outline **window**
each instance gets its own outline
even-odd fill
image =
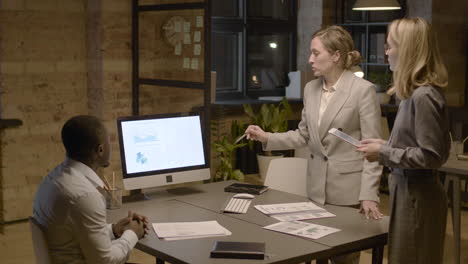
[[[288,85],[287,73],[296,69],[296,42],[297,20],[297,1],[291,0],[227,0],[225,1],[212,1],[212,70],[217,72],[217,99],[225,100],[247,98],[255,99],[261,96],[282,96],[285,92],[284,87]]]
[[[356,0],[341,0],[340,4],[341,8],[341,17],[337,17],[337,22],[349,31],[353,38],[355,43],[355,48],[360,52],[364,59],[361,66],[364,72],[364,78],[376,84],[377,92],[383,92],[389,88],[391,81],[391,74],[384,49],[384,44],[386,41],[387,26],[392,20],[403,17],[405,13],[405,1],[399,0],[400,5],[402,6],[402,10],[382,11],[354,11],[352,8]]]

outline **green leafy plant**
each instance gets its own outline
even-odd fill
[[[213,143],[213,150],[218,154],[219,162],[216,168],[216,173],[212,179],[213,181],[232,180],[244,181],[244,173],[238,169],[234,169],[235,162],[234,157],[235,150],[242,147],[246,145],[246,143],[234,143],[238,135],[244,134],[242,129],[246,127],[236,120],[231,123],[231,131],[230,135],[224,132],[223,131],[224,125],[224,121],[212,121],[212,134],[215,139]]]
[[[262,104],[258,112],[256,114],[250,105],[244,105],[244,111],[248,116],[251,124],[257,125],[261,128],[266,132],[286,132],[288,129],[288,119],[292,117],[293,113],[289,104],[285,96],[282,101],[278,105],[272,104]],[[272,154],[269,150],[263,153],[267,156],[272,156]]]
[[[376,72],[370,72],[368,75],[368,80],[373,83],[377,86],[377,92],[384,92],[388,89],[391,84],[391,81],[392,77],[391,73],[385,73],[387,72],[382,73]]]

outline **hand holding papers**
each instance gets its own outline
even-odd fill
[[[335,215],[318,206],[311,202],[301,202],[299,203],[287,203],[281,204],[259,205],[255,205],[254,207],[261,212],[274,218],[280,221],[290,221],[308,219],[312,219],[330,217],[334,217]]]
[[[153,227],[158,237],[165,240],[171,240],[188,239],[209,237],[218,236],[227,236],[232,234],[231,232],[222,226],[216,221],[206,221],[202,222],[185,222],[163,223],[153,223]]]
[[[360,141],[343,132],[338,129],[334,128],[331,128],[328,132],[341,139],[357,147],[358,146],[360,145]]]

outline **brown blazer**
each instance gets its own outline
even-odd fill
[[[268,133],[268,141],[264,146],[265,150],[295,149],[307,145],[311,153],[308,160],[307,190],[309,199],[322,204],[327,203],[339,205],[356,205],[362,200],[368,200],[379,201],[378,190],[382,168],[378,163],[365,161],[362,156],[353,145],[347,143],[328,133],[329,128],[340,128],[346,133],[358,139],[373,138],[381,138],[381,117],[380,106],[376,96],[374,85],[367,81],[357,77],[351,71],[345,71],[332,98],[323,114],[320,126],[317,125],[322,87],[322,77],[307,83],[304,93],[304,106],[298,129],[282,133]]]

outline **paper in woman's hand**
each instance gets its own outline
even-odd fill
[[[333,135],[341,139],[342,140],[347,142],[357,147],[362,144],[360,142],[360,141],[343,132],[336,128],[331,128],[328,132]]]

